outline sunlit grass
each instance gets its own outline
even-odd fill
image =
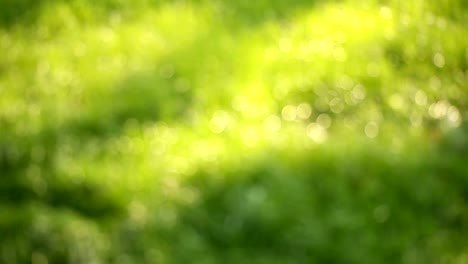
[[[0,223],[2,229],[15,227],[16,215],[33,234],[22,234],[22,245],[2,246],[4,263],[26,260],[47,264],[47,260],[74,263],[155,263],[182,263],[194,258],[196,263],[215,263],[226,257],[233,263],[291,263],[313,259],[321,262],[394,261],[424,263],[434,257],[443,262],[464,261],[465,239],[466,224],[444,225],[445,221],[430,217],[431,209],[455,202],[447,211],[437,213],[448,222],[466,220],[466,210],[461,195],[448,196],[450,186],[466,184],[465,167],[461,162],[467,146],[466,125],[467,31],[462,22],[467,10],[460,1],[445,1],[400,3],[336,1],[308,5],[299,0],[288,10],[284,1],[260,1],[256,4],[215,1],[107,1],[100,3],[77,1],[42,1],[26,20],[2,26],[0,32],[0,71],[0,153],[10,189],[18,189],[26,198],[18,209],[6,203],[0,206],[14,216]],[[417,235],[435,232],[433,237],[416,246]],[[285,248],[282,257],[264,247],[271,240],[272,251]],[[380,245],[378,235],[388,235],[388,242]],[[337,232],[337,245],[330,238],[339,229],[350,237]],[[419,221],[413,220],[419,213],[428,219]],[[445,150],[453,161],[441,159]],[[36,247],[27,241],[41,238]],[[437,176],[443,174],[451,179],[445,182]],[[385,233],[384,224],[395,233]],[[259,236],[250,236],[257,228]],[[347,251],[342,256],[333,251]]]

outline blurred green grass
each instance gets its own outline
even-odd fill
[[[294,0],[248,1],[200,0],[196,1],[56,0],[0,0],[0,245],[0,263],[406,263],[464,263],[468,261],[468,183],[467,60],[467,4],[463,0],[437,1],[314,1]]]

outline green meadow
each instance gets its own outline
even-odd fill
[[[394,0],[331,1],[301,0],[0,0],[0,263],[63,264],[225,263],[238,264],[353,263],[468,264],[468,2],[461,0],[406,1]]]

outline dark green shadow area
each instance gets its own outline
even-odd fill
[[[1,8],[0,17],[0,23],[2,27],[10,27],[17,23],[21,21],[28,20],[28,16],[30,21],[37,15],[42,4],[43,4],[47,1],[38,1],[22,0],[18,1],[12,0],[2,0],[0,3]]]
[[[119,138],[122,134],[128,123],[152,123],[160,121],[182,120],[191,104],[190,91],[179,88],[181,84],[175,81],[177,74],[173,73],[163,78],[159,71],[154,70],[130,76],[117,85],[115,89],[98,93],[87,99],[76,118],[71,118],[59,125],[50,123],[34,134],[30,135],[19,136],[5,125],[1,134],[0,147],[0,167],[3,179],[0,185],[0,201],[15,204],[38,200],[52,206],[69,207],[90,216],[98,217],[117,210],[122,206],[107,195],[106,191],[99,186],[85,183],[62,182],[54,170],[54,160],[58,154],[56,150],[65,144],[80,145],[84,146],[90,142],[96,142],[100,144],[112,138]],[[42,197],[28,180],[25,173],[32,166],[46,174],[47,186],[46,196]]]
[[[56,0],[1,0],[0,3],[1,8],[0,13],[0,27],[8,30],[14,26],[21,27],[30,27],[35,25],[43,10],[49,5],[54,5],[61,4],[65,6],[70,6],[79,19],[83,20],[96,19],[93,15],[98,16],[102,19],[114,13],[122,12],[132,17],[137,16],[138,12],[143,9],[152,8],[158,8],[165,4],[177,3],[184,4],[186,3],[207,4],[213,5],[218,8],[219,13],[230,26],[238,27],[253,26],[258,23],[270,20],[287,20],[290,14],[299,11],[310,8],[317,4],[317,1],[294,0],[290,1],[275,0],[271,1],[265,0],[252,2],[243,0],[237,1],[208,1],[204,0],[190,1],[176,0],[166,1],[156,0],[150,1],[138,0],[131,3],[115,0],[107,0],[96,2],[91,2],[87,0],[74,0],[70,1]],[[91,17],[86,6],[92,5]]]
[[[407,262],[412,263],[437,263],[436,259],[442,256],[447,259],[463,251],[466,240],[468,213],[466,202],[468,195],[468,169],[462,164],[467,155],[466,141],[461,152],[441,146],[435,151],[398,155],[390,154],[383,147],[370,144],[359,150],[332,151],[321,148],[294,154],[271,150],[254,157],[239,159],[237,165],[202,168],[183,185],[197,194],[195,200],[188,206],[179,206],[174,213],[177,217],[166,227],[163,214],[151,213],[149,227],[128,233],[130,240],[145,241],[143,245],[161,239],[160,250],[170,252],[167,261],[171,263],[185,263],[190,260],[199,263],[215,263],[221,261],[227,263],[360,263],[364,262],[381,263]],[[151,254],[124,242],[123,247],[130,251],[134,262],[146,262]]]
[[[366,262],[393,263],[403,260],[415,263],[438,263],[433,260],[442,256],[449,258],[465,249],[468,218],[468,171],[464,163],[468,155],[468,143],[459,142],[453,147],[449,136],[438,148],[422,153],[415,152],[399,155],[390,154],[383,147],[373,144],[362,145],[362,149],[337,151],[318,148],[293,154],[275,150],[270,150],[249,158],[241,157],[231,164],[199,168],[195,175],[182,184],[197,195],[190,204],[167,201],[150,201],[147,223],[141,227],[125,220],[116,226],[117,216],[110,219],[106,211],[116,205],[121,214],[126,202],[105,198],[106,191],[96,189],[94,195],[89,186],[74,186],[69,183],[61,190],[50,190],[57,195],[58,201],[35,199],[25,202],[2,203],[2,208],[10,213],[0,221],[3,249],[22,248],[13,257],[3,254],[4,259],[29,264],[30,252],[40,252],[48,257],[49,263],[69,263],[74,257],[74,247],[89,251],[90,256],[81,251],[77,257],[82,264],[97,257],[111,264],[124,260],[130,263],[152,263],[156,259],[163,259],[168,263],[208,263],[222,261],[228,263],[290,263],[305,262],[358,263]],[[171,218],[159,207],[169,206]],[[466,133],[466,127],[454,133]]]
[[[10,29],[16,26],[17,28],[26,27],[34,27],[37,23],[42,13],[48,6],[55,5],[61,5],[72,8],[79,19],[83,20],[90,19],[97,19],[98,21],[110,13],[117,11],[125,7],[125,3],[117,0],[107,0],[95,2],[91,2],[86,0],[74,0],[70,1],[58,0],[1,0],[0,3],[1,8],[0,11],[0,28]],[[94,15],[101,16],[93,18],[89,16],[86,6],[90,4],[93,4],[93,9]],[[152,1],[154,6],[160,3],[162,1]],[[143,3],[146,1],[135,1],[138,2]]]

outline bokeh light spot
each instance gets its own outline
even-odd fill
[[[209,129],[214,133],[222,133],[226,128],[228,124],[229,120],[229,116],[226,112],[220,111],[215,113],[209,122]]]
[[[461,115],[458,109],[454,106],[449,106],[447,110],[447,118],[450,123],[453,127],[458,127],[461,123]]]
[[[267,117],[265,121],[265,127],[268,131],[272,132],[276,132],[280,130],[281,128],[281,120],[278,116],[274,115],[270,115],[272,116]]]
[[[427,97],[423,90],[418,90],[415,95],[415,97],[414,99],[416,103],[417,104],[421,106],[425,106],[427,103]]]
[[[292,121],[296,119],[297,115],[297,108],[293,105],[287,105],[282,109],[281,114],[284,120],[288,121]]]
[[[134,223],[138,224],[140,225],[145,223],[147,218],[147,208],[140,202],[135,200],[131,202],[128,209],[130,217]]]
[[[379,76],[380,74],[380,67],[377,63],[373,62],[372,62],[368,64],[366,68],[367,74],[371,77],[375,78]]]
[[[360,84],[359,84],[355,86],[354,87],[352,91],[352,95],[354,99],[359,100],[364,100],[366,96],[366,92],[364,86]]]
[[[344,104],[340,98],[334,98],[330,101],[329,105],[332,112],[337,114],[342,112],[344,109]]]
[[[405,100],[402,95],[398,94],[392,94],[389,99],[388,98],[389,102],[390,107],[391,107],[395,110],[400,110],[400,111],[404,110],[406,106],[405,101]]]
[[[440,119],[441,118],[446,114],[449,107],[450,106],[448,102],[444,100],[442,100],[432,104],[431,105],[429,108],[429,115],[434,118],[436,119]]]
[[[445,64],[445,56],[444,58],[443,54],[439,53],[435,53],[433,57],[433,62],[435,66],[439,68],[443,68]]]
[[[311,106],[307,103],[302,103],[297,106],[297,117],[300,119],[307,119],[311,116],[312,112],[312,110]]]
[[[329,128],[331,126],[332,120],[330,116],[328,114],[322,113],[317,117],[316,121],[321,127],[325,128]]]
[[[311,123],[307,126],[306,130],[307,134],[311,139],[317,143],[322,143],[326,141],[327,137],[327,132],[325,128],[315,123]]]
[[[365,127],[364,131],[366,136],[370,138],[373,138],[377,137],[379,130],[379,128],[376,122],[368,122]]]
[[[244,145],[248,147],[252,147],[254,146],[258,143],[259,139],[259,135],[257,130],[253,127],[249,127],[244,129],[241,131],[241,139]]]
[[[377,223],[382,223],[386,222],[390,215],[390,211],[388,206],[384,204],[377,206],[374,210],[374,217]]]
[[[379,12],[382,18],[387,19],[391,19],[392,17],[392,12],[391,8],[390,8],[386,6],[382,6],[380,9],[380,12]]]
[[[46,257],[43,253],[36,251],[32,253],[31,258],[31,263],[34,264],[48,264],[49,262],[47,256]]]

